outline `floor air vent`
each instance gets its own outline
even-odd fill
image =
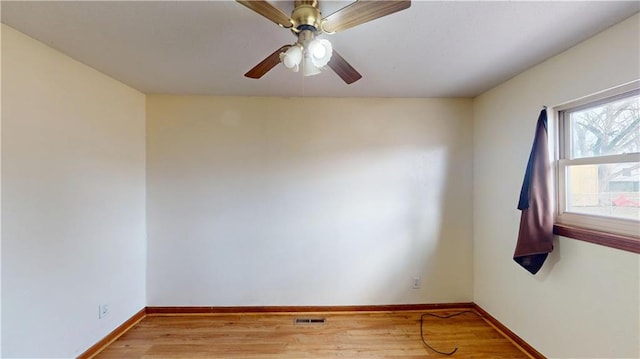
[[[293,321],[295,325],[311,325],[326,324],[326,319],[324,318],[297,318]]]

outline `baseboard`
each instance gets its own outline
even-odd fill
[[[124,334],[140,321],[146,316],[146,308],[143,308],[111,332],[101,340],[92,346],[83,353],[76,358],[79,359],[88,359],[92,358],[114,341]]]
[[[350,306],[225,306],[221,307],[215,306],[166,306],[146,307],[138,312],[97,343],[80,355],[77,359],[88,359],[92,358],[147,316],[178,315],[196,315],[258,313],[295,313],[306,312],[310,313],[317,312],[373,312],[435,310],[458,309],[473,309],[479,314],[492,326],[533,359],[547,359],[543,355],[475,303],[469,302],[456,303],[414,304],[372,305]]]
[[[539,352],[525,341],[517,335],[482,308],[478,304],[473,303],[473,309],[484,318],[484,319],[504,336],[510,340],[524,352],[530,356],[535,359],[546,359],[546,357]]]
[[[403,304],[381,305],[330,306],[221,306],[189,306],[169,307],[165,306],[151,307],[146,308],[146,315],[153,315],[218,314],[253,313],[293,313],[306,312],[310,313],[315,312],[370,312],[399,311],[451,309],[473,309],[473,303],[469,302],[463,303],[422,304]]]

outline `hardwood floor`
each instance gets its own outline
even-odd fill
[[[435,358],[444,357],[426,348],[420,338],[420,318],[424,311],[402,311],[396,312],[288,313],[225,314],[203,315],[149,315],[95,357],[101,359],[115,358],[119,359],[134,358],[147,359],[168,358],[263,358],[267,359],[310,358],[322,359],[337,358],[362,358],[413,359],[429,357]],[[448,319],[425,317],[423,328],[425,339],[435,349],[447,352],[459,347],[453,358],[530,358],[526,354],[478,316],[471,312]],[[326,318],[326,324],[294,324],[294,318]],[[459,312],[458,310],[441,310],[428,312],[443,315]]]

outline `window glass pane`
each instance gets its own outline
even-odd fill
[[[635,163],[627,163],[569,166],[567,172],[567,212],[640,220],[640,163]]]
[[[640,152],[640,95],[635,95],[594,107],[578,111],[570,112],[571,146],[571,152],[572,158],[594,157],[627,153]]]

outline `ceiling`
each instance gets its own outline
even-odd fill
[[[408,9],[332,35],[325,35],[344,58],[364,76],[361,80],[347,86],[331,69],[317,76],[306,77],[277,66],[259,80],[244,78],[244,73],[281,46],[295,42],[295,36],[235,1],[2,1],[1,5],[2,22],[69,55],[77,60],[145,93],[262,96],[385,97],[473,97],[560,52],[627,18],[640,11],[640,2],[636,1],[533,1],[529,2],[513,1],[414,1]],[[347,5],[350,1],[321,1],[320,8],[324,17]],[[271,2],[289,14],[293,7],[290,1]]]

